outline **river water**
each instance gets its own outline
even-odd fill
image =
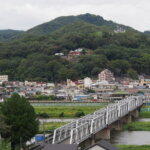
[[[77,119],[59,119],[55,118],[57,119],[53,118],[51,119],[39,119],[40,122],[43,123],[58,122],[68,122],[68,123],[73,121]]]
[[[113,144],[120,145],[150,145],[150,131],[114,131],[113,133],[112,131],[111,138],[110,142]],[[136,120],[139,122],[150,122],[150,118],[143,118],[141,119]]]

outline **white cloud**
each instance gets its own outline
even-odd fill
[[[112,20],[119,23],[123,24],[128,25],[141,31],[148,30],[150,30],[150,18],[149,14],[150,8],[150,1],[148,0],[4,0],[6,1],[0,0],[0,21],[1,19],[0,29],[5,29],[9,28],[16,29],[23,29],[25,30],[42,23],[49,21],[54,18],[59,16],[70,15],[75,15],[79,14],[88,13],[87,12],[95,14],[100,15],[109,20]]]

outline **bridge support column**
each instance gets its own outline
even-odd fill
[[[90,146],[95,144],[95,137],[93,136],[80,143],[78,147],[82,149],[84,149]]]
[[[110,125],[109,124],[109,128],[113,130],[120,131],[122,130],[122,121],[121,120],[117,120],[117,121],[113,123]]]
[[[132,112],[131,113],[131,114],[135,119],[139,117],[139,111],[137,109]]]
[[[110,138],[110,128],[106,128],[104,129],[99,132],[95,134],[95,141],[102,139],[107,140],[111,139]]]
[[[132,122],[132,117],[130,113],[126,116],[127,123],[128,123]]]

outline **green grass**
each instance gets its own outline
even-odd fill
[[[150,145],[117,145],[117,147],[121,150],[150,150]]]
[[[93,112],[105,106],[34,106],[35,110],[35,111],[37,115],[42,113],[46,113],[49,117],[54,118],[58,118],[61,112],[62,113],[63,111],[64,115],[64,118],[74,118],[76,113],[79,112],[84,112],[85,115]]]
[[[67,123],[61,122],[52,122],[48,123],[44,123],[44,124],[45,125],[41,124],[40,123],[39,130],[40,133],[44,131],[49,132],[53,132],[53,130],[57,128],[66,124]]]
[[[140,112],[139,115],[140,118],[150,118],[150,112],[148,111],[142,111],[144,112]]]
[[[0,150],[11,150],[10,143],[9,142],[4,140],[0,140]]]
[[[150,131],[150,122],[133,122],[129,123],[123,126],[124,131],[125,130],[134,131]]]

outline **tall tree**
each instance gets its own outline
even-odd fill
[[[27,100],[23,97],[21,97],[17,94],[13,94],[11,98],[4,102],[1,109],[2,113],[5,117],[5,122],[9,127],[10,125],[10,132],[7,136],[6,138],[10,138],[12,149],[21,142],[24,145],[26,141],[30,140],[38,131],[38,126],[39,124],[37,118],[36,120],[36,115],[34,109]]]

